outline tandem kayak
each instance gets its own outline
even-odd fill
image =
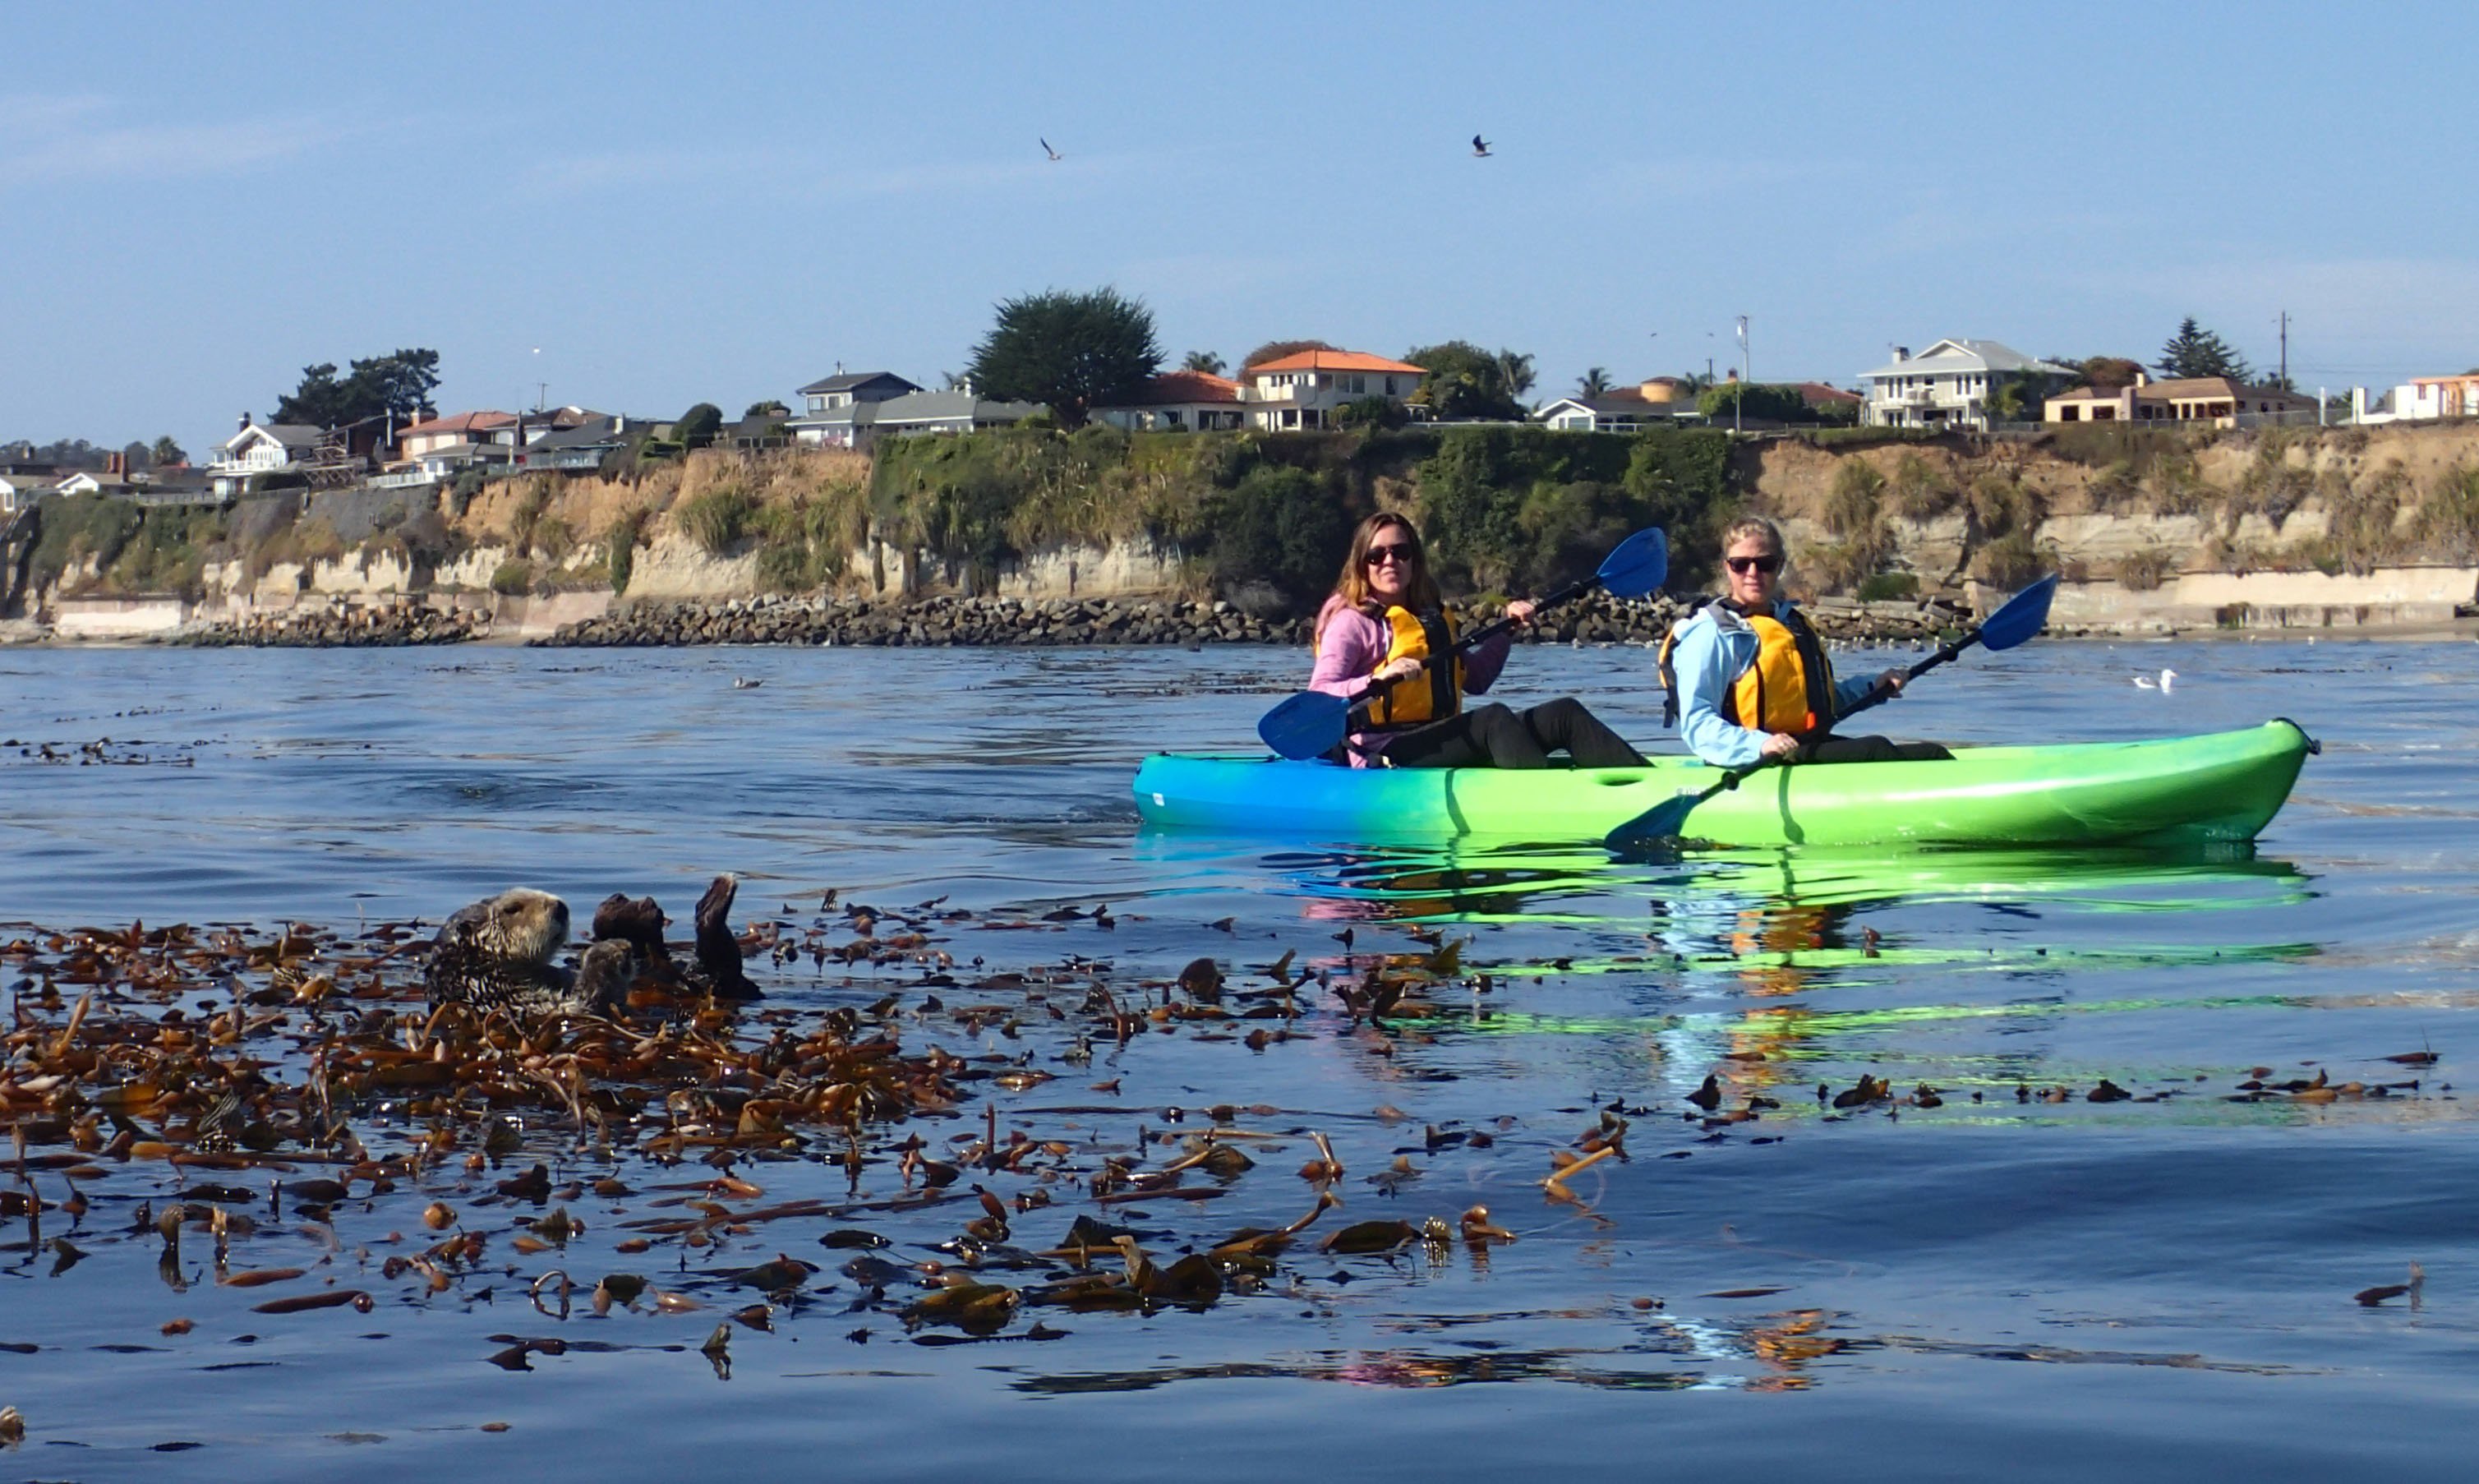
[[[1767,768],[1692,809],[1679,837],[1724,846],[2066,846],[2251,841],[2278,812],[2313,743],[2296,724],[2282,718],[2252,729],[2176,739],[1957,750],[1951,760],[1802,765]],[[1324,761],[1161,754],[1142,762],[1133,787],[1142,819],[1158,827],[1344,843],[1477,836],[1540,842],[1626,838],[1630,825],[1663,803],[1708,788],[1721,773],[1693,756],[1661,756],[1641,767],[1603,769],[1355,769]]]

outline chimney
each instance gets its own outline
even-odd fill
[[[246,431],[252,424],[251,413],[244,411],[239,415],[237,431]]]
[[[1909,347],[1897,345],[1893,347],[1892,360],[1893,364],[1902,364],[1907,362],[1910,356]]]
[[[2149,385],[2150,379],[2147,372],[2138,367],[2134,375],[2133,386],[2138,388]]]

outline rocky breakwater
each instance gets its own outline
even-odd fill
[[[1863,602],[1842,598],[1823,598],[1800,604],[1823,638],[1838,643],[1931,645],[1968,626],[1971,616],[1968,606],[1957,600],[1940,597],[1924,600]],[[1521,637],[1532,642],[1657,644],[1699,600],[1680,601],[1664,594],[1642,600],[1621,600],[1598,591],[1546,612]],[[1494,607],[1478,616],[1495,617]]]
[[[193,626],[169,636],[165,642],[191,647],[388,647],[463,643],[490,636],[491,619],[487,612],[462,609],[443,610],[409,601],[255,613],[240,619]]]
[[[1836,598],[1814,599],[1800,605],[1821,636],[1830,642],[1879,644],[1930,647],[1968,628],[1974,617],[1969,605],[1955,599],[1938,597],[1922,600],[1865,601]]]
[[[716,644],[766,644],[896,647],[1012,647],[1306,643],[1305,622],[1250,616],[1227,602],[1172,600],[972,598],[938,596],[908,601],[847,598],[778,598],[707,602],[633,603],[598,618],[569,624],[531,644],[583,647],[658,647]]]

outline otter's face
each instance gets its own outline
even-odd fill
[[[500,894],[485,903],[484,918],[473,934],[476,946],[498,958],[540,963],[548,962],[566,942],[570,929],[569,908],[560,898],[537,890],[518,888]]]

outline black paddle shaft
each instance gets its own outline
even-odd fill
[[[1446,652],[1448,656],[1461,654],[1513,631],[1518,626],[1513,619],[1502,617],[1460,636]],[[1569,583],[1533,601],[1536,612],[1572,600],[1600,585],[1603,578],[1597,573]],[[1350,699],[1350,705],[1355,712],[1374,698],[1380,684],[1373,683]],[[1432,653],[1423,657],[1423,668],[1446,656]]]

